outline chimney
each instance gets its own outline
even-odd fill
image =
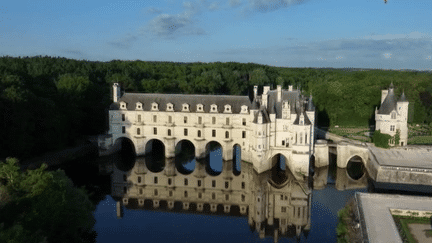
[[[282,89],[281,85],[277,85],[277,102],[281,102],[281,96],[282,90],[280,89]]]
[[[118,100],[121,96],[120,93],[120,87],[118,83],[114,83],[113,86],[113,102],[118,102]]]
[[[258,86],[254,86],[254,99],[258,98],[257,97]]]
[[[293,85],[289,85],[289,91],[293,91]]]
[[[270,86],[264,86],[262,98],[262,105],[267,108],[268,106],[267,107],[268,99],[268,93],[270,89]]]

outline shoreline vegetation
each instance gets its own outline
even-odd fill
[[[387,89],[392,81],[397,97],[404,91],[409,103],[408,124],[432,124],[432,73],[428,72],[350,68],[335,69],[331,68],[299,68],[277,67],[252,63],[221,62],[209,63],[189,63],[113,60],[109,62],[102,62],[43,56],[25,57],[16,57],[2,56],[0,60],[0,128],[2,139],[0,149],[0,158],[15,157],[22,161],[36,157],[48,152],[69,148],[78,139],[105,133],[108,129],[108,108],[112,101],[112,83],[119,83],[125,92],[201,94],[215,94],[244,95],[252,97],[254,84],[259,86],[258,94],[262,92],[263,85],[269,85],[274,88],[280,84],[286,89],[290,84],[307,96],[312,95],[317,115],[317,127],[333,127],[337,124],[341,126],[368,127],[375,124],[374,109],[380,105],[382,89]],[[412,143],[420,143],[429,137],[412,139]]]

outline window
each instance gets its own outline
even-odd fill
[[[284,146],[285,145],[285,141],[283,139],[282,141],[282,145]]]
[[[137,135],[140,135],[140,128],[137,128]]]
[[[201,137],[201,132],[202,131],[198,130],[198,137]]]
[[[229,182],[225,182],[225,189],[228,189],[229,185]]]
[[[261,147],[262,146],[258,145],[258,149],[261,149]]]
[[[307,134],[305,134],[305,142],[307,145]]]
[[[126,195],[127,191],[127,187],[124,187],[124,192]]]
[[[216,181],[214,180],[212,180],[212,187],[216,187]]]
[[[216,137],[216,130],[212,130],[212,137]]]
[[[198,124],[202,124],[202,117],[198,117]]]
[[[396,119],[396,114],[397,113],[393,112],[391,114],[391,119]]]
[[[122,126],[122,132],[124,135],[125,131],[125,126]]]
[[[184,120],[185,125],[187,122],[187,117],[185,115]]]
[[[225,138],[229,138],[229,133],[230,132],[226,131],[225,136]]]
[[[124,173],[123,177],[123,181],[127,181],[127,177]]]
[[[168,136],[171,136],[171,129],[168,129]]]
[[[241,199],[243,203],[245,200],[245,195],[241,195]]]
[[[158,178],[156,177],[154,177],[154,184],[157,184],[158,182]]]
[[[286,212],[286,207],[281,207],[281,212],[284,213]]]
[[[212,124],[216,124],[216,117],[212,117]]]
[[[297,212],[298,210],[298,218],[300,218],[300,208],[298,208]]]
[[[143,189],[141,187],[139,190],[139,194],[143,194]]]
[[[122,121],[125,121],[125,114],[122,114]]]
[[[280,200],[283,200],[283,195],[279,195],[281,196]]]
[[[171,185],[172,183],[172,179],[170,178],[168,178],[168,184]]]
[[[188,130],[186,129],[184,129],[184,136],[187,136],[188,134]]]
[[[212,199],[215,200],[216,196],[215,198],[215,193],[212,193]]]
[[[260,202],[260,198],[257,198],[257,202]]]
[[[167,122],[172,123],[172,116],[169,116],[168,119],[169,121]]]
[[[300,133],[300,143],[302,143],[303,135],[303,133]]]
[[[186,177],[184,180],[184,185],[187,186],[188,184],[188,179]]]
[[[157,135],[157,128],[154,128],[154,135]]]
[[[184,197],[187,197],[188,195],[187,191],[184,191]]]
[[[226,201],[230,200],[229,199],[229,195],[227,193],[225,196]]]
[[[157,196],[158,194],[158,192],[156,188],[154,191],[154,195]]]
[[[246,118],[243,118],[242,121],[243,126],[246,126]]]
[[[229,118],[226,118],[226,125],[229,125]]]
[[[171,191],[169,191],[169,195],[170,197],[173,196],[173,192]]]
[[[157,116],[155,115],[153,115],[153,122],[156,123],[157,121]]]
[[[242,182],[241,186],[243,190],[244,188],[245,190],[245,182]]]
[[[244,131],[242,131],[242,138],[246,138],[246,132]]]
[[[198,198],[201,199],[202,197],[202,193],[200,191],[198,194]]]
[[[141,122],[141,115],[138,115],[138,122]]]
[[[140,182],[141,184],[141,176],[138,176],[137,180],[139,184]]]
[[[395,131],[395,125],[391,125],[390,127],[390,131]]]
[[[201,187],[201,180],[199,180],[197,181],[198,187]]]

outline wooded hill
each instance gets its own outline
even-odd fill
[[[403,89],[409,102],[409,123],[432,123],[432,73],[422,72],[381,70],[355,69],[340,69],[294,68],[276,67],[249,63],[245,64],[232,62],[222,63],[190,63],[127,61],[114,60],[109,62],[97,62],[38,56],[34,57],[15,58],[6,56],[0,58],[0,108],[1,112],[0,127],[1,137],[0,158],[17,157],[21,160],[74,144],[79,139],[91,135],[101,134],[108,130],[108,116],[107,109],[112,101],[112,83],[119,82],[125,92],[204,94],[252,95],[253,85],[259,85],[261,91],[263,85],[275,86],[281,84],[285,89],[290,85],[301,88],[306,96],[312,93],[318,116],[317,125],[324,128],[330,125],[353,126],[375,125],[374,116],[375,107],[380,105],[381,89],[387,89],[392,81],[395,87],[395,93],[399,97]]]

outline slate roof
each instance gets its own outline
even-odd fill
[[[271,122],[267,111],[263,105],[257,112],[255,112],[254,116],[253,123],[257,123],[259,113],[260,114],[261,114],[263,118],[263,124],[268,123],[270,123]]]
[[[306,110],[311,111],[315,111],[315,107],[312,101],[312,95],[310,95],[308,103],[308,109]]]
[[[238,96],[216,95],[204,95],[182,94],[166,94],[144,93],[125,93],[117,102],[110,104],[110,110],[119,110],[120,101],[126,102],[127,106],[126,105],[127,110],[135,110],[137,101],[143,103],[143,111],[150,111],[152,102],[156,102],[160,111],[165,111],[168,103],[172,103],[174,106],[174,111],[178,112],[182,110],[182,106],[184,103],[189,104],[190,112],[196,112],[197,104],[203,104],[204,112],[209,112],[212,104],[216,104],[218,113],[222,113],[225,109],[225,105],[231,105],[232,113],[240,113],[241,109],[241,106],[246,105],[250,109],[252,105],[248,96]]]
[[[388,115],[394,110],[398,110],[396,109],[397,105],[397,102],[396,97],[394,93],[394,89],[393,88],[389,88],[388,94],[387,95],[378,111],[378,114],[383,114]],[[393,87],[391,83],[391,86],[389,87]]]
[[[405,96],[404,91],[403,92],[399,100],[397,101],[400,102],[408,102]]]
[[[275,106],[276,118],[280,119],[281,117],[282,119],[282,110],[283,104],[281,103],[285,100],[289,101],[290,106],[290,110],[291,114],[295,114],[295,105],[294,105],[299,98],[300,92],[297,90],[290,91],[286,90],[282,90],[281,97],[281,102],[277,102],[277,90],[270,90],[268,93],[268,101],[269,107],[274,106]]]
[[[259,108],[259,104],[256,98],[255,97],[252,103],[251,109],[256,110],[260,109]]]

